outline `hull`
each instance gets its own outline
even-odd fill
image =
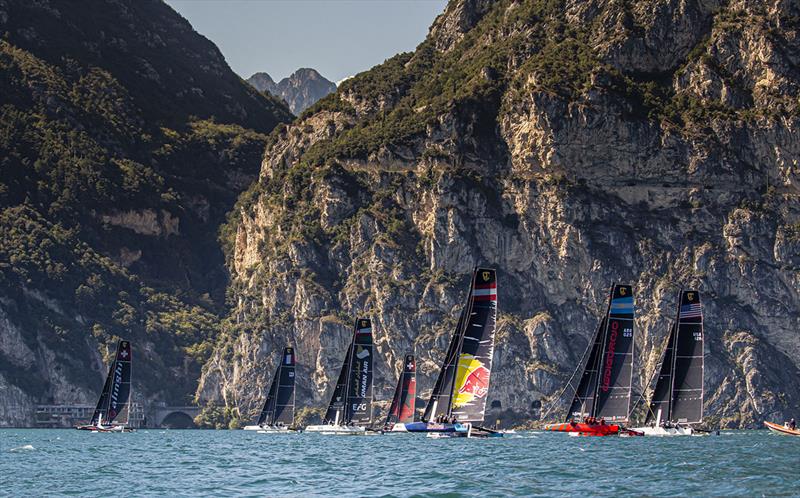
[[[312,425],[305,428],[305,432],[316,433],[328,435],[363,435],[367,433],[366,428],[359,426],[326,425]]]
[[[504,437],[502,432],[475,426],[469,423],[463,424],[455,424],[459,426],[454,431],[448,432],[428,432],[426,437],[433,438],[491,438]]]
[[[297,434],[301,432],[301,431],[291,428],[283,426],[279,427],[271,426],[262,426],[257,432],[260,434]]]
[[[248,431],[257,431],[262,429],[262,427],[258,425],[250,425],[243,427],[243,430]]]
[[[396,423],[392,425],[385,427],[384,430],[385,433],[406,433],[410,432],[406,429],[406,424],[402,423]]]
[[[134,429],[124,426],[103,426],[85,425],[83,426],[76,426],[75,429],[84,431],[88,431],[96,433],[127,433],[134,432]]]
[[[775,433],[785,435],[800,436],[800,430],[796,429],[791,429],[786,426],[774,423],[765,421],[764,423],[767,428],[771,431]]]
[[[578,436],[612,436],[619,435],[621,431],[620,425],[614,424],[598,424],[576,423],[562,423],[558,424],[552,424],[545,426],[545,431],[558,432],[563,432]]]
[[[690,427],[638,427],[638,428],[631,429],[637,432],[641,432],[644,436],[653,437],[662,437],[685,436],[691,436],[695,434],[695,431]]]
[[[467,428],[465,424],[455,423],[441,423],[419,422],[413,422],[415,423],[404,424],[405,431],[415,433],[443,433],[466,432]]]

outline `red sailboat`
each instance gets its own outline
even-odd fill
[[[624,428],[623,424],[627,422],[630,408],[634,354],[634,303],[631,285],[613,285],[611,291],[607,310],[595,335],[587,362],[579,366],[583,371],[565,422],[546,426],[545,430],[586,436],[641,435],[641,433]]]

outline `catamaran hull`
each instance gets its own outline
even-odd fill
[[[291,433],[295,433],[300,432],[294,429],[287,427],[264,426],[254,425],[248,425],[243,428],[243,430],[248,431],[255,431],[259,433],[273,433],[282,434]]]
[[[368,433],[365,427],[357,426],[326,425],[313,425],[305,427],[305,432],[316,433],[327,435],[364,435]]]
[[[783,425],[765,421],[764,423],[767,428],[771,431],[775,433],[785,435],[800,436],[800,430],[795,429],[791,429]]]
[[[621,429],[619,425],[613,424],[562,423],[558,424],[552,424],[545,426],[545,431],[558,432],[563,432],[578,436],[613,436],[620,435]]]
[[[464,424],[456,423],[455,424],[449,423],[439,423],[415,422],[414,423],[404,424],[404,428],[406,432],[419,433],[441,433],[462,432],[466,433],[467,428]]]
[[[638,428],[631,429],[635,431],[640,432],[645,436],[652,437],[662,437],[685,436],[691,436],[695,434],[695,431],[690,427],[638,427]]]
[[[87,425],[85,426],[80,426],[74,427],[78,430],[88,431],[96,433],[127,433],[134,432],[133,428],[122,426],[99,426]]]

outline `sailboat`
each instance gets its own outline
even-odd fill
[[[704,368],[703,344],[704,340],[702,307],[700,293],[694,290],[682,290],[679,294],[677,319],[671,328],[659,370],[658,380],[649,405],[644,427],[635,428],[648,436],[668,436],[691,435],[695,432],[691,425],[702,422],[704,392],[703,388]]]
[[[316,432],[326,434],[365,434],[372,419],[373,381],[373,342],[371,322],[368,318],[358,318],[355,322],[353,337],[347,350],[334,391],[323,421],[322,425],[312,425],[305,428],[306,432]]]
[[[588,359],[584,365],[578,365],[583,371],[565,422],[547,425],[545,429],[549,431],[565,432],[575,435],[600,436],[617,435],[642,435],[623,427],[628,420],[631,397],[634,354],[634,297],[631,285],[612,285],[607,309],[595,334]]]
[[[133,432],[132,428],[128,427],[129,410],[125,410],[130,404],[132,366],[131,345],[129,341],[121,340],[118,344],[116,354],[112,362],[101,394],[89,425],[79,425],[75,429],[96,432]],[[126,421],[122,423],[114,423],[117,418],[124,410],[126,414]]]
[[[404,359],[403,368],[397,384],[391,405],[384,424],[384,431],[391,432],[407,432],[405,428],[405,424],[414,422],[415,416],[416,382],[416,367],[415,356],[412,354],[406,354]]]
[[[292,347],[285,347],[280,358],[277,369],[271,383],[266,400],[258,420],[255,425],[244,426],[244,430],[255,430],[261,433],[285,433],[296,430],[292,427],[294,420],[295,396],[295,355]]]
[[[499,432],[473,425],[483,423],[490,380],[495,339],[497,304],[497,282],[495,269],[476,268],[473,272],[469,291],[454,332],[443,364],[421,422],[404,423],[405,431],[465,436],[501,436]]]

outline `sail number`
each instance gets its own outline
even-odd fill
[[[633,337],[633,329],[631,328],[624,328],[623,331],[623,337],[627,337],[628,338]]]
[[[702,341],[702,333],[700,332],[694,332],[693,335],[694,340],[698,342],[701,341]]]

